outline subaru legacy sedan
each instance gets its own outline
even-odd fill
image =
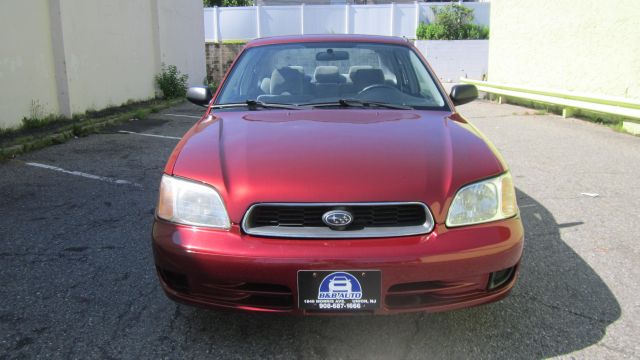
[[[411,43],[401,38],[374,36],[324,35],[263,38],[249,42],[237,57],[214,96],[205,88],[189,88],[187,99],[206,108],[203,116],[185,135],[170,156],[162,177],[152,235],[156,269],[162,288],[172,300],[210,308],[309,315],[322,314],[382,314],[415,311],[445,311],[497,301],[508,294],[516,280],[523,247],[524,235],[510,170],[492,144],[454,108],[478,97],[473,85],[457,85],[447,94],[424,58]]]

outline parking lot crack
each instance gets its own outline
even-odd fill
[[[539,299],[534,296],[525,294],[514,294],[511,296],[518,297],[523,297],[529,300],[544,306],[548,308],[566,313],[583,318],[588,320],[602,324],[609,324],[616,320],[612,319],[602,319],[575,311],[570,310],[553,304],[549,304]]]
[[[413,321],[414,329],[405,346],[404,352],[401,358],[404,359],[408,359],[411,353],[412,346],[415,342],[416,338],[418,337],[421,332],[421,324],[425,317],[425,313],[420,313]]]
[[[180,306],[176,304],[175,307],[174,311],[170,319],[169,327],[171,330],[175,330],[175,326],[178,319],[181,315]]]

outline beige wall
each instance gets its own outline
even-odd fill
[[[21,118],[30,114],[32,100],[37,101],[45,112],[58,112],[58,103],[56,93],[56,84],[50,32],[49,11],[48,1],[3,0],[0,4],[0,127],[6,127],[16,125],[20,123]],[[5,11],[8,7],[12,11]]]
[[[0,122],[0,127],[18,126],[22,117],[29,116],[32,100],[42,104],[46,112],[67,115],[119,105],[130,100],[142,100],[154,97],[156,93],[154,77],[160,70],[160,63],[176,65],[181,72],[188,74],[190,85],[201,85],[205,75],[204,34],[202,0],[110,0],[106,1],[68,0],[1,0],[0,5]]]
[[[633,0],[606,1],[598,0],[521,0],[516,2],[507,0],[491,0],[491,35],[489,47],[489,81],[518,85],[540,87],[602,95],[640,99],[640,2]]]
[[[157,67],[151,1],[130,1],[124,0],[112,1],[61,0],[61,7],[63,34],[72,113],[81,113],[89,109],[99,109],[123,103],[130,99],[135,100],[154,97],[154,77]]]
[[[202,1],[189,1],[159,0],[158,5],[159,23],[163,25],[159,28],[161,61],[167,64],[174,64],[184,73],[189,74],[189,85],[202,85],[206,75],[205,61],[205,43]]]

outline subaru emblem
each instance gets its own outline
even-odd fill
[[[353,216],[350,212],[342,210],[333,210],[325,213],[322,217],[322,221],[328,226],[333,229],[337,230],[341,230],[345,228],[353,222]]]

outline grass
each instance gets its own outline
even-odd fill
[[[34,118],[30,117],[28,118],[26,117],[22,119],[22,123],[21,128],[28,129],[35,129],[44,127],[51,123],[62,122],[69,119],[67,119],[62,116],[50,115],[40,118]]]
[[[21,125],[16,128],[0,128],[0,137],[8,136],[17,131],[32,129],[38,129],[46,127],[52,124],[61,123],[71,120],[59,115],[47,113],[47,107],[37,100],[32,100],[29,109],[29,116],[24,117],[21,121]]]
[[[0,129],[0,160],[4,160],[19,154],[52,145],[66,142],[70,138],[84,136],[101,131],[107,126],[135,119],[141,120],[147,118],[150,114],[180,103],[183,99],[164,100],[155,99],[146,101],[134,102],[129,101],[121,106],[115,106],[100,110],[89,110],[82,114],[74,114],[71,119],[59,116],[45,116],[24,118],[20,127],[7,129]]]
[[[150,113],[151,115],[152,110],[149,108],[141,108],[143,109],[139,109],[134,112],[134,118],[141,120],[147,118]]]

